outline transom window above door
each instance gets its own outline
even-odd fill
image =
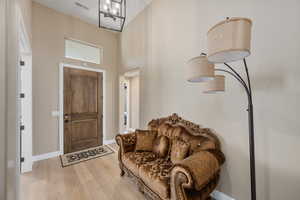
[[[102,61],[102,48],[86,43],[74,40],[69,39],[65,39],[65,57],[91,63],[100,64]]]

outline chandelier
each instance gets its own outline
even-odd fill
[[[98,4],[99,10],[99,28],[104,28],[109,30],[122,32],[124,25],[126,17],[126,0],[99,0],[99,6]]]

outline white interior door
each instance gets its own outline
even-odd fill
[[[20,19],[19,34],[20,59],[19,74],[20,83],[19,84],[19,90],[21,98],[20,99],[20,122],[21,126],[20,137],[20,145],[21,169],[21,173],[27,172],[32,170],[32,54],[31,47],[27,33],[26,33],[24,24],[21,17]]]
[[[22,63],[20,67],[21,73],[21,94],[24,98],[21,98],[21,126],[22,124],[21,133],[21,140],[20,142],[21,146],[20,151],[21,149],[21,171],[22,173],[27,172],[32,170],[32,72],[31,55],[21,55],[21,59]]]
[[[140,128],[140,74],[138,69],[127,72],[122,76],[120,76],[119,83],[120,83],[119,94],[119,99],[120,101],[119,108],[120,121],[119,119],[120,124],[119,125],[120,133],[125,133],[133,131]]]

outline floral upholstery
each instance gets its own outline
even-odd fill
[[[190,144],[180,139],[177,138],[172,141],[171,154],[170,158],[172,162],[174,164],[179,162],[188,156],[188,153],[190,148]]]
[[[126,134],[122,135],[122,140],[124,148],[124,153],[129,152],[134,150],[136,141],[136,134],[134,133],[129,133],[131,134]]]
[[[155,192],[163,199],[168,199],[170,196],[170,171],[173,165],[169,160],[157,158],[156,160],[149,162],[146,163],[139,168],[139,175],[144,182]]]
[[[135,151],[152,151],[153,147],[153,144],[156,138],[157,133],[158,132],[154,131],[136,130],[136,140]]]
[[[167,137],[162,135],[163,136],[158,136],[155,141],[153,145],[153,152],[157,154],[159,158],[165,158],[167,155],[169,151],[169,147],[170,143],[168,138]]]
[[[139,171],[138,171],[140,166],[148,162],[155,160],[157,157],[155,153],[151,152],[126,152],[122,158],[122,160],[125,166],[131,170],[135,175],[138,175]]]
[[[188,170],[195,178],[194,185],[197,190],[200,190],[212,179],[211,174],[218,174],[219,170],[220,170],[219,166],[220,166],[218,161],[216,157],[211,153],[206,151],[201,151],[190,156],[183,161],[180,162],[176,165]]]

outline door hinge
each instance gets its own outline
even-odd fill
[[[25,93],[20,93],[20,98],[25,98]]]
[[[20,62],[20,66],[25,66],[25,62],[21,60]]]
[[[25,130],[25,126],[23,125],[21,125],[20,128],[21,131]]]
[[[20,158],[21,163],[25,161],[25,158],[23,157]]]

